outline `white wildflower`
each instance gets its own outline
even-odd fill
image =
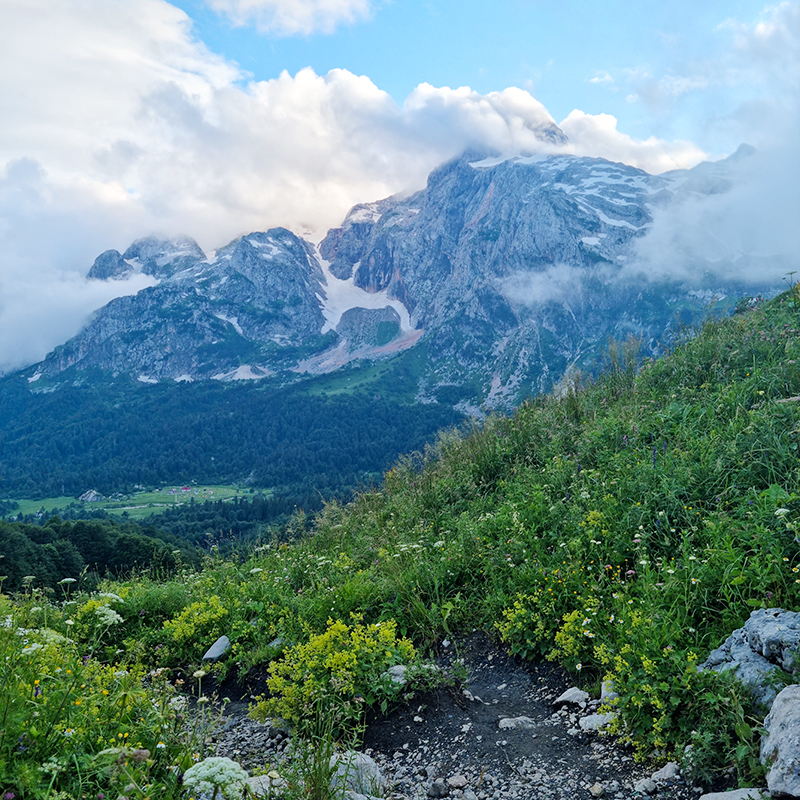
[[[110,607],[111,606],[103,605],[98,607],[94,610],[96,615],[105,626],[110,626],[122,623],[124,621],[120,614]]]
[[[217,789],[226,797],[234,797],[242,794],[246,786],[248,774],[238,763],[226,757],[208,757],[186,770],[183,777],[183,787],[196,790],[198,794],[203,793],[214,794]]]

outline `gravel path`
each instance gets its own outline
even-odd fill
[[[417,695],[410,704],[395,710],[387,717],[370,717],[362,749],[376,761],[391,787],[386,796],[396,800],[427,800],[432,797],[452,797],[467,800],[560,800],[599,797],[627,800],[646,796],[633,788],[656,769],[635,763],[630,749],[611,737],[580,729],[580,719],[596,712],[598,701],[556,707],[553,701],[572,685],[569,676],[551,663],[531,664],[510,657],[483,634],[477,632],[457,646],[442,647],[441,666],[458,657],[463,659],[469,675],[464,689],[443,689]],[[247,718],[245,698],[235,698],[228,706],[225,724],[216,736],[216,753],[234,758],[251,770],[279,763],[292,748],[285,733]],[[680,776],[650,786],[651,796],[660,800],[696,800],[702,790],[687,785]]]

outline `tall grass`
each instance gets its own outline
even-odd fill
[[[694,765],[708,776],[735,766],[743,782],[758,777],[747,695],[729,679],[697,670],[697,664],[757,607],[800,608],[800,549],[798,543],[800,440],[800,310],[785,296],[724,320],[709,321],[663,358],[637,364],[635,341],[610,349],[610,369],[595,379],[574,380],[565,392],[524,402],[511,417],[491,416],[467,431],[444,433],[429,451],[404,458],[386,474],[382,487],[362,493],[350,505],[328,504],[308,532],[295,531],[230,559],[212,555],[205,566],[166,583],[141,578],[105,585],[125,601],[125,621],[102,633],[103,654],[110,662],[192,672],[212,640],[225,633],[233,642],[232,656],[212,668],[221,679],[234,670],[264,669],[285,650],[322,634],[332,623],[357,617],[367,624],[390,620],[422,649],[444,636],[481,626],[499,636],[510,650],[525,657],[557,659],[588,685],[610,676],[618,689],[619,732],[632,740],[640,756],[680,756],[693,743]]]

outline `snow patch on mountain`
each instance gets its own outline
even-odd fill
[[[212,376],[213,380],[227,381],[244,380],[258,380],[269,376],[271,373],[267,370],[261,367],[254,367],[250,365],[241,365],[235,370],[216,374]]]
[[[217,312],[214,316],[224,322],[231,324],[236,331],[240,336],[244,336],[244,332],[238,321],[238,317],[229,317],[225,315]]]
[[[355,285],[353,276],[345,280],[336,278],[330,270],[330,263],[321,256],[318,244],[314,249],[315,257],[326,279],[323,287],[324,295],[317,294],[326,321],[322,329],[323,334],[336,329],[344,313],[352,308],[381,309],[387,306],[392,308],[399,314],[401,331],[404,335],[413,330],[408,309],[400,300],[388,296],[387,290],[371,293]],[[355,275],[355,267],[352,274]]]

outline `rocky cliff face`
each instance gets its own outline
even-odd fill
[[[419,399],[507,405],[554,384],[570,366],[583,363],[608,336],[641,335],[652,350],[679,311],[698,309],[712,296],[738,291],[732,286],[691,287],[635,281],[635,241],[648,231],[654,210],[684,194],[726,191],[728,179],[724,163],[655,176],[622,164],[572,156],[496,158],[466,155],[433,171],[425,189],[407,198],[392,198],[353,207],[341,227],[330,231],[318,248],[282,229],[250,234],[207,257],[192,239],[139,239],[122,254],[110,250],[97,258],[88,276],[107,281],[139,270],[159,279],[159,284],[101,308],[86,328],[30,372],[32,377],[91,367],[134,375],[145,381],[280,377],[285,382],[309,371],[329,371],[357,359],[384,358],[410,347],[425,347],[426,366],[419,378]]]

